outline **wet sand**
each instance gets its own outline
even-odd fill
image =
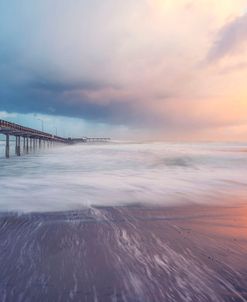
[[[0,214],[0,301],[104,301],[138,301],[142,302],[169,301],[247,301],[247,205],[232,207],[183,206],[171,208],[151,208],[139,206],[125,207],[97,207],[75,212],[32,214]]]

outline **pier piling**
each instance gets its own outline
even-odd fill
[[[21,156],[21,152],[20,141],[20,136],[17,136],[17,147],[16,154],[17,156]]]
[[[55,135],[34,129],[26,127],[0,119],[0,134],[6,135],[5,157],[8,158],[10,157],[10,136],[15,138],[15,152],[16,156],[20,156],[22,152],[27,154],[31,151],[40,148],[48,149],[58,145],[58,144],[71,145],[79,143],[91,143],[89,142],[97,143],[106,142],[110,140],[109,138],[90,138],[86,137],[78,138],[66,138]],[[21,149],[21,141],[23,138],[23,144]]]
[[[23,153],[25,153],[26,149],[25,151],[26,147],[26,139],[24,135],[23,140]]]
[[[6,134],[6,142],[5,153],[5,157],[8,158],[10,157],[10,153],[9,142],[9,134]]]
[[[17,150],[18,138],[19,137],[15,136],[15,153],[17,156]]]
[[[29,149],[29,139],[27,136],[26,141],[26,152],[28,155]]]

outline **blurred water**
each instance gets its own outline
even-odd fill
[[[115,143],[103,145],[79,145],[62,147],[25,155],[19,158],[13,155],[8,161],[4,157],[4,143],[0,141],[0,211],[42,211],[73,210],[95,205],[125,205],[140,203],[151,205],[172,205],[182,203],[205,203],[216,204],[222,202],[231,202],[238,203],[241,198],[247,195],[247,145],[233,144],[179,144],[157,143]]]
[[[114,143],[102,145],[76,145],[44,150],[19,157],[15,157],[12,142],[11,158],[5,160],[3,143],[0,149],[0,240],[0,301],[46,301],[50,302],[57,301],[147,302],[174,301],[228,302],[247,301],[246,288],[247,223],[246,219],[247,173],[247,146],[238,144],[179,144],[157,143]],[[194,206],[194,204],[216,205],[221,202],[231,207],[222,207]],[[234,207],[243,200],[243,206]],[[181,203],[187,206],[172,207]],[[17,213],[6,213],[6,211],[17,211]]]

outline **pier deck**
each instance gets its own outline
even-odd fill
[[[67,144],[69,145],[78,143],[99,142],[106,142],[110,140],[110,138],[91,138],[87,137],[79,138],[66,138],[55,135],[34,129],[26,127],[10,122],[0,119],[0,133],[6,136],[5,158],[10,158],[10,136],[14,136],[16,141],[15,150],[16,155],[19,156],[21,155],[21,139],[23,143],[23,153],[29,153],[29,150],[32,149],[40,148],[47,145],[49,147],[55,144]]]

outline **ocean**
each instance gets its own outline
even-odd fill
[[[19,157],[12,155],[8,161],[4,159],[4,145],[2,141],[0,151],[1,156],[0,161],[0,207],[2,211],[18,211],[23,212],[46,211],[74,210],[92,206],[109,206],[138,204],[161,205],[165,206],[188,203],[195,203],[216,204],[224,201],[237,202],[247,194],[247,144],[216,144],[210,143],[198,144],[144,143],[111,143],[103,145],[82,145],[66,146],[42,151]]]
[[[136,302],[186,302],[222,302],[247,301],[247,144],[227,143],[209,143],[115,142],[104,144],[87,144],[59,147],[37,151],[20,157],[15,156],[12,142],[11,159],[4,159],[4,143],[1,141],[0,155],[0,301],[35,301]]]

